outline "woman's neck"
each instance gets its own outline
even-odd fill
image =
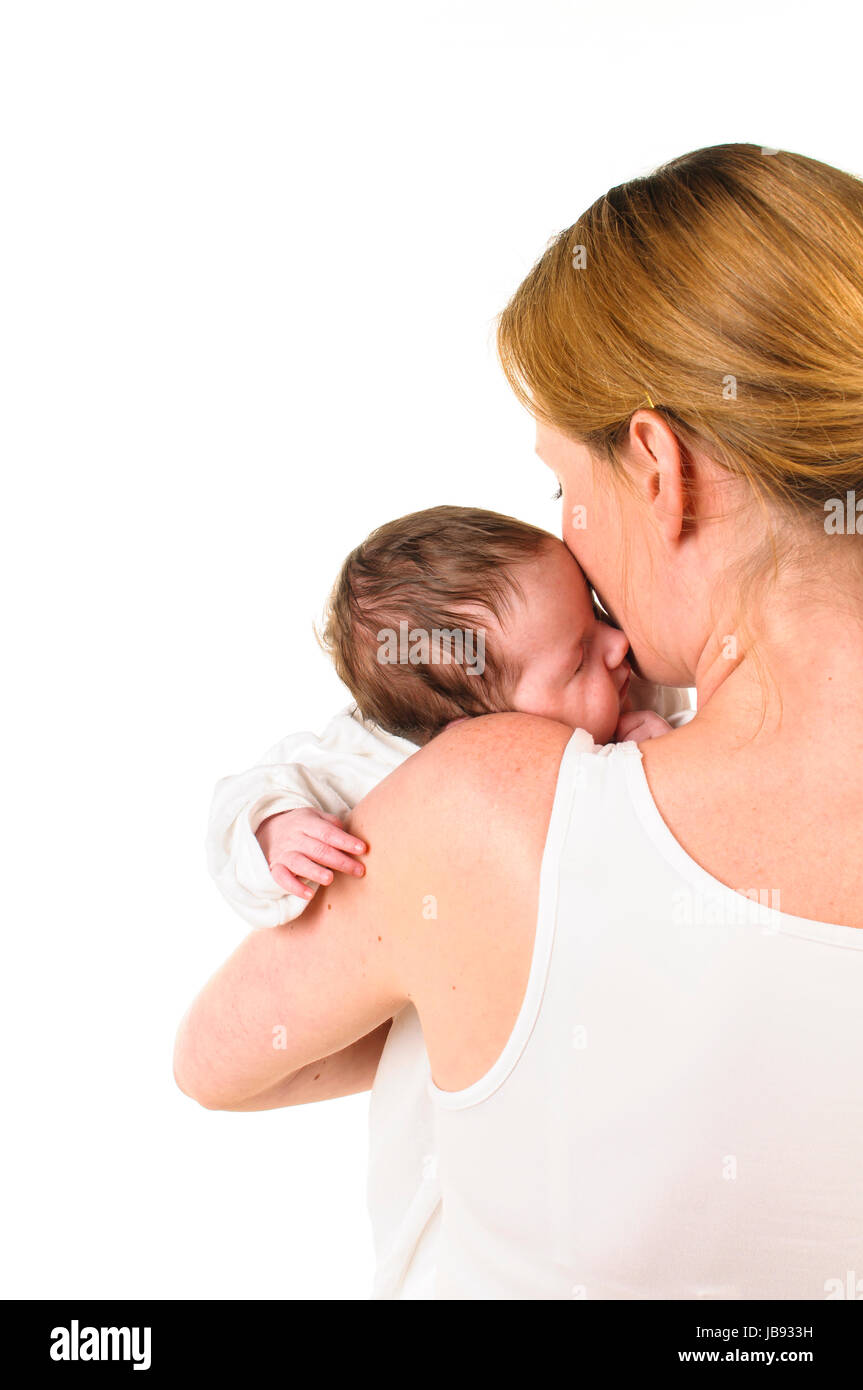
[[[797,601],[765,606],[760,631],[749,646],[726,626],[722,632],[718,629],[705,644],[696,668],[697,708],[710,719],[766,735],[806,724],[835,725],[838,710],[863,730],[863,596],[854,611],[846,591],[838,608],[822,601],[806,606]]]

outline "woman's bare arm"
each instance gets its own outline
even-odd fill
[[[371,1089],[385,1043],[392,1023],[391,1019],[361,1039],[341,1050],[290,1073],[273,1085],[246,1099],[230,1104],[201,1102],[206,1108],[245,1112],[265,1110],[306,1104],[360,1093]]]
[[[174,1075],[180,1089],[208,1109],[241,1109],[291,1103],[301,1094],[321,1093],[316,1062],[345,1053],[346,1085],[353,1091],[370,1076],[371,1064],[364,1040],[375,1034],[382,1046],[382,1029],[408,1001],[401,982],[397,932],[385,925],[399,915],[398,891],[403,870],[390,864],[389,846],[399,841],[395,831],[406,812],[397,794],[413,759],[409,759],[361,801],[352,814],[355,832],[368,843],[361,824],[367,817],[379,836],[379,848],[371,851],[363,879],[337,875],[333,883],[321,889],[297,920],[250,934],[200,991],[180,1024],[174,1051]],[[335,1094],[350,1093],[334,1078]],[[376,806],[385,814],[374,816]]]
[[[365,877],[337,875],[294,923],[251,934],[207,983],[179,1026],[174,1072],[181,1089],[208,1108],[240,1109],[259,1104],[265,1093],[303,1087],[308,1095],[320,1081],[314,1060],[343,1052],[383,1028],[406,1003],[413,1003],[421,1017],[429,1055],[446,1089],[467,1085],[477,1061],[493,1060],[513,1026],[530,961],[539,869],[560,758],[573,730],[530,714],[494,714],[449,729],[405,761],[367,795],[350,814],[350,829],[370,846]]]

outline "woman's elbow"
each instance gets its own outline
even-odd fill
[[[179,1064],[175,1055],[173,1070],[174,1079],[177,1086],[182,1093],[206,1109],[213,1110],[224,1109],[225,1105],[202,1085],[200,1079],[187,1071],[183,1065]]]
[[[202,1060],[190,1016],[188,1013],[181,1023],[175,1040],[173,1056],[173,1074],[176,1085],[182,1093],[206,1109],[215,1110],[227,1108],[226,1098],[218,1092],[211,1069]]]

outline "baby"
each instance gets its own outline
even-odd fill
[[[636,679],[627,660],[629,645],[624,633],[599,618],[580,567],[562,541],[537,527],[495,512],[442,505],[381,525],[346,558],[328,602],[322,641],[365,722],[420,747],[459,719],[493,712],[516,711],[541,715],[587,731],[598,746],[619,738],[640,741],[669,731],[664,715],[683,708],[679,692],[662,691]],[[270,866],[283,886],[304,898],[312,894],[291,869],[292,854],[306,859],[306,876],[321,883],[329,881],[328,868],[351,871],[357,867],[328,852],[321,859],[315,815],[310,814],[279,825],[277,845],[269,833]],[[333,851],[333,835],[326,835],[326,850]],[[349,853],[349,838],[335,842]]]
[[[231,904],[254,926],[280,925],[299,916],[316,889],[340,871],[361,876],[365,844],[343,828],[342,820],[376,783],[455,721],[492,712],[518,711],[550,717],[585,732],[585,751],[615,740],[652,738],[692,717],[688,694],[640,682],[630,668],[626,635],[599,617],[583,574],[565,544],[546,531],[492,511],[441,505],[381,525],[346,558],[328,601],[321,641],[355,702],[336,715],[321,735],[296,734],[272,748],[255,768],[216,784],[207,843],[209,869]],[[425,1093],[429,1070],[418,1019],[412,1007],[397,1015],[388,1035],[372,1092],[369,1191],[378,1261],[375,1298],[429,1298],[434,1223],[439,1215],[431,1105]]]

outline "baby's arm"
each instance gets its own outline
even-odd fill
[[[275,926],[296,919],[308,902],[292,866],[309,876],[301,861],[321,862],[308,852],[323,837],[338,841],[334,851],[340,855],[342,843],[356,840],[340,829],[339,822],[363,796],[417,747],[361,719],[352,704],[336,715],[321,735],[305,732],[288,737],[267,752],[255,768],[220,780],[213,794],[206,844],[207,864],[212,877],[228,902],[253,927]],[[295,853],[302,859],[290,859],[285,873],[274,877],[267,859],[276,866]]]

